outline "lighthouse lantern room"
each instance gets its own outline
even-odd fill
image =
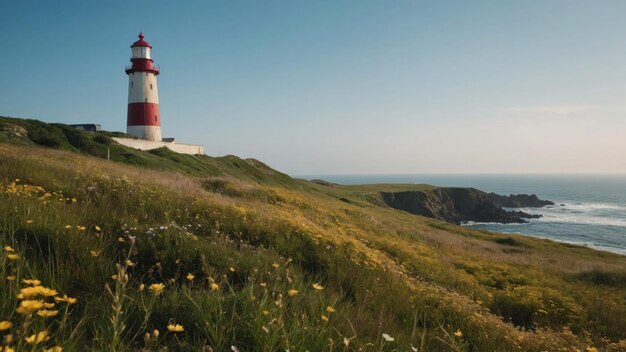
[[[152,48],[148,42],[144,40],[144,35],[140,32],[139,39],[131,45],[131,59],[132,65],[126,68],[125,72],[129,77],[127,123],[127,133],[142,139],[152,141],[162,141],[161,135],[159,105],[158,97],[157,80],[156,76],[160,73],[158,68],[154,66],[151,56],[151,50]]]

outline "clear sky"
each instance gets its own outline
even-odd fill
[[[463,173],[626,172],[626,1],[554,1],[550,0],[490,1],[320,1],[4,1],[0,2],[0,115],[35,118],[50,122],[77,123],[100,123],[105,130],[126,130],[127,79],[123,67],[129,64],[130,45],[142,30],[153,47],[153,57],[160,66],[159,89],[163,135],[176,137],[179,142],[202,143],[208,155],[234,154],[243,157],[255,157],[289,174],[385,173]]]

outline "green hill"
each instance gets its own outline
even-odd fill
[[[473,230],[392,209],[379,202],[381,191],[434,189],[427,185],[339,186],[293,179],[254,159],[180,155],[163,148],[145,153],[116,144],[109,133],[84,133],[64,125],[0,117],[0,302],[0,333],[4,345],[24,351],[62,346],[64,351],[106,350],[237,351],[545,351],[626,350],[626,257],[524,236],[498,234]]]

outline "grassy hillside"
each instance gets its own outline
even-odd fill
[[[4,336],[3,345],[23,350],[41,350],[61,345],[65,351],[103,350],[242,351],[324,350],[403,351],[554,351],[594,350],[621,351],[626,349],[626,257],[528,237],[475,231],[376,205],[379,190],[420,189],[431,186],[335,186],[295,180],[259,162],[230,156],[220,158],[183,156],[164,150],[143,153],[114,144],[106,134],[78,132],[63,125],[50,125],[31,120],[0,118],[0,313],[0,336]],[[108,147],[112,160],[104,159]]]

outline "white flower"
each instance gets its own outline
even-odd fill
[[[239,350],[236,346],[232,345],[231,346],[231,350],[234,352],[239,352]]]
[[[388,342],[392,342],[396,340],[393,337],[386,333],[383,333],[382,336],[384,340]]]
[[[350,342],[348,338],[344,337],[343,340],[343,344],[347,347],[348,347]]]
[[[266,332],[267,333],[269,333],[269,329],[265,326],[262,326],[262,330]]]
[[[418,349],[415,347],[411,345],[411,350],[414,352],[418,352]]]

